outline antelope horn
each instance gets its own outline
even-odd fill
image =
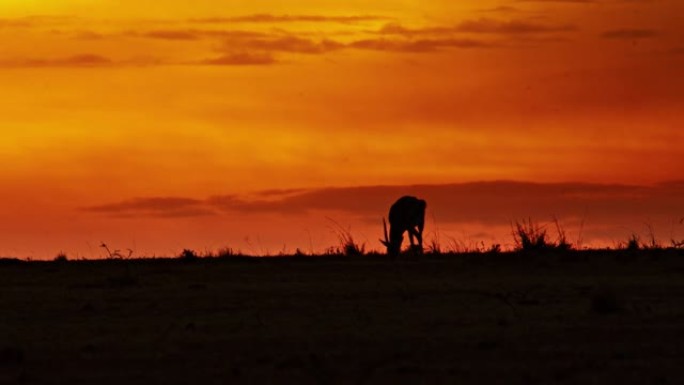
[[[389,238],[388,234],[386,221],[384,217],[383,218],[383,226],[384,232],[385,242],[389,243]]]

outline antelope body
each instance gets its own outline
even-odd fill
[[[403,196],[390,207],[389,216],[390,229],[388,234],[386,221],[383,217],[384,239],[380,241],[387,247],[387,254],[393,257],[397,256],[400,252],[403,239],[403,233],[408,232],[412,249],[416,247],[414,238],[417,239],[419,252],[423,251],[422,240],[422,235],[424,227],[424,222],[426,206],[426,201],[417,198],[412,196]]]

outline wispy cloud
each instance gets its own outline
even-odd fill
[[[521,3],[561,3],[572,4],[610,4],[633,3],[652,3],[659,0],[516,0],[516,2]]]
[[[520,9],[510,6],[500,6],[496,7],[483,9],[480,10],[480,12],[485,13],[515,13],[520,12]]]
[[[65,27],[41,30],[48,38],[93,41],[111,40],[117,44],[136,44],[135,39],[159,41],[163,44],[145,46],[153,51],[158,48],[158,59],[116,59],[103,55],[91,53],[82,54],[78,53],[63,57],[21,57],[0,61],[0,66],[6,68],[58,67],[84,68],[113,67],[144,65],[209,65],[218,66],[271,65],[288,61],[286,55],[322,55],[344,50],[358,50],[418,54],[449,50],[495,48],[510,44],[511,39],[542,41],[555,41],[577,28],[571,25],[544,24],[532,21],[515,19],[505,20],[486,18],[465,21],[447,26],[440,25],[412,28],[397,23],[396,19],[379,15],[349,15],[345,16],[254,14],[242,16],[205,18],[188,20],[153,20],[141,21],[134,27],[123,22],[107,21],[106,28],[100,28],[90,20],[47,19],[51,23],[67,23]],[[339,27],[333,32],[305,30],[298,28],[275,28],[277,24],[289,23],[344,24],[362,24]],[[20,19],[0,19],[0,27],[4,24],[22,26],[40,25],[43,19],[24,18]],[[168,44],[187,45],[187,49],[168,51]],[[515,9],[511,7],[500,7],[491,11],[511,13]],[[188,57],[188,52],[193,52],[194,57]],[[501,37],[509,37],[506,42]]]
[[[108,68],[131,67],[140,67],[155,66],[175,64],[182,64],[184,63],[163,60],[152,56],[139,56],[120,60],[97,54],[78,54],[61,58],[41,58],[37,57],[21,58],[12,58],[4,60],[0,60],[0,68],[13,68],[17,69],[26,68],[58,68],[89,69]]]
[[[265,14],[255,14],[250,15],[231,17],[219,17],[191,19],[192,22],[199,23],[289,23],[299,22],[316,23],[338,23],[347,24],[364,22],[388,20],[388,17],[375,15],[361,15],[339,16],[313,15],[287,15]]]
[[[153,197],[151,198],[137,198],[121,202],[83,208],[83,211],[95,213],[100,213],[117,217],[165,217],[172,218],[201,216],[214,214],[210,207],[207,206],[204,201],[194,199],[173,197]]]
[[[517,2],[522,3],[554,3],[585,4],[589,4],[602,2],[599,0],[517,0]]]
[[[179,29],[158,29],[143,31],[128,31],[124,36],[141,38],[178,41],[191,41],[203,39],[247,39],[266,38],[274,36],[274,33],[268,33],[244,30],[199,29]]]
[[[3,28],[23,28],[30,27],[34,24],[31,21],[24,18],[20,19],[0,19],[0,29]]]
[[[171,40],[196,40],[200,38],[202,34],[196,31],[188,30],[155,30],[137,34],[139,36],[156,39]]]
[[[65,16],[32,15],[34,16],[28,16],[16,18],[0,18],[0,28],[30,28],[39,26],[46,27],[51,27],[57,25],[62,25],[72,23],[77,19],[75,17]]]
[[[505,21],[483,18],[481,19],[465,21],[456,26],[456,31],[475,33],[512,35],[525,34],[535,34],[565,32],[577,31],[576,25],[566,24],[552,25],[542,24],[521,20],[513,20]]]
[[[257,65],[269,65],[277,63],[277,60],[271,55],[263,53],[234,53],[218,56],[200,61],[198,64],[218,66],[234,66]]]
[[[345,47],[343,43],[328,39],[318,40],[308,39],[295,36],[278,36],[271,38],[247,39],[230,39],[225,41],[224,46],[226,50],[245,49],[269,52],[283,52],[307,54],[319,54],[341,49]]]
[[[95,54],[81,54],[62,58],[33,58],[11,59],[3,61],[0,61],[0,67],[9,68],[20,68],[43,67],[78,67],[82,68],[105,67],[112,66],[116,64],[114,61],[107,57]]]
[[[472,39],[426,39],[408,40],[386,39],[366,39],[353,42],[349,46],[354,48],[368,50],[395,52],[408,52],[412,53],[431,52],[441,49],[452,48],[489,48],[496,47],[496,44],[484,41]]]
[[[667,220],[684,217],[684,201],[680,200],[684,192],[684,182],[665,183],[652,186],[611,185],[578,183],[553,183],[549,184],[501,181],[442,185],[382,186],[276,191],[271,190],[247,196],[230,195],[209,197],[205,200],[181,198],[141,198],[123,202],[87,208],[86,211],[119,216],[175,216],[206,215],[217,212],[240,212],[246,214],[291,214],[319,212],[324,213],[336,212],[351,215],[366,221],[375,221],[381,218],[395,199],[403,195],[416,195],[425,198],[433,215],[445,223],[481,223],[487,225],[506,226],[512,221],[530,217],[545,221],[554,217],[569,219],[585,218],[597,224],[621,224],[628,220]]]
[[[624,29],[619,29],[609,30],[602,33],[601,37],[608,39],[628,40],[647,39],[654,38],[658,36],[659,32],[653,29],[637,28],[626,28]]]
[[[451,26],[441,26],[418,28],[412,28],[406,27],[398,23],[389,23],[384,25],[377,33],[385,35],[418,36],[418,35],[449,36],[466,33],[471,34],[510,35],[530,35],[553,34],[569,32],[578,30],[577,26],[570,24],[545,24],[524,20],[500,20],[488,18],[479,18],[481,19],[466,20],[455,25]]]

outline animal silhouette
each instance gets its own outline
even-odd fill
[[[380,240],[382,244],[386,246],[388,255],[395,257],[400,253],[403,240],[403,233],[408,232],[412,249],[416,248],[414,237],[418,242],[418,251],[423,252],[423,241],[422,237],[424,226],[424,222],[426,206],[426,201],[412,196],[404,196],[397,200],[391,207],[389,211],[389,217],[390,229],[388,234],[386,221],[383,217],[384,240]]]

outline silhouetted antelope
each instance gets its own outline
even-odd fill
[[[387,248],[387,254],[395,258],[400,252],[404,232],[408,230],[411,247],[415,248],[414,236],[418,241],[418,248],[421,253],[423,249],[422,242],[422,235],[424,227],[424,221],[426,206],[426,201],[417,198],[412,196],[403,196],[390,207],[389,216],[390,230],[388,236],[386,220],[383,217],[383,224],[385,241],[380,240]]]

